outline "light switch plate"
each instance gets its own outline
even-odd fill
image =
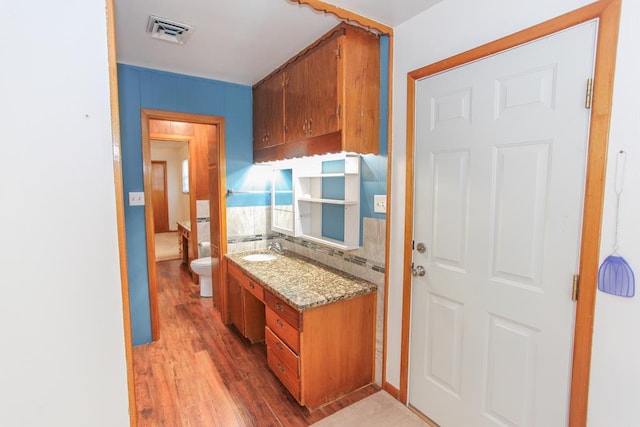
[[[132,206],[144,206],[145,203],[144,192],[130,192],[128,193],[129,197],[129,205]]]
[[[374,212],[377,213],[386,213],[387,202],[386,201],[387,198],[386,195],[374,195]]]

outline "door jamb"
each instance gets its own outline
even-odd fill
[[[407,74],[406,186],[403,283],[400,390],[400,400],[407,404],[409,374],[408,370],[411,297],[411,281],[410,268],[412,256],[411,242],[413,238],[415,88],[416,80],[463,65],[594,19],[599,19],[596,59],[586,175],[585,193],[579,269],[581,290],[576,309],[569,417],[569,426],[586,426],[595,303],[604,192],[604,183],[613,90],[613,85],[621,5],[621,0],[601,0],[550,20],[465,52],[415,70]]]
[[[150,120],[156,120],[191,123],[196,124],[215,125],[219,147],[218,153],[219,169],[219,181],[221,185],[225,185],[226,179],[225,175],[226,167],[224,155],[224,117],[212,116],[147,109],[141,109],[141,127],[143,162],[143,174],[145,199],[150,200],[151,182],[150,134],[149,127]],[[152,337],[153,341],[159,340],[160,334],[158,300],[154,236],[153,211],[150,203],[145,203],[145,213],[147,252],[148,282]],[[218,205],[220,210],[220,218],[225,218],[226,200],[222,191]],[[191,208],[191,217],[195,212],[195,202],[193,192],[190,190]],[[189,140],[189,147],[190,153],[194,152],[190,138],[186,136],[174,137],[183,140]],[[191,166],[189,171],[190,185],[194,182],[193,178],[195,174]],[[226,242],[226,230],[220,229],[220,238]],[[225,255],[221,248],[221,256]],[[194,247],[192,243],[190,249]]]

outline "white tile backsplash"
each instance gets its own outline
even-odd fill
[[[198,243],[205,242],[209,242],[210,240],[210,222],[208,221],[199,221],[197,224]]]
[[[207,218],[208,219],[210,217],[209,200],[197,200],[196,203],[196,217],[199,219],[203,218]]]

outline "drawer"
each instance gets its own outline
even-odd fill
[[[266,318],[266,324],[270,329],[276,335],[296,353],[299,353],[299,347],[300,339],[298,330],[296,329],[287,322],[277,313],[267,306],[265,310]],[[270,295],[266,291],[265,296]]]
[[[300,317],[300,312],[294,308],[289,305],[281,299],[269,292],[265,292],[264,299],[265,305],[269,307],[288,323],[298,330],[302,330],[301,326]]]
[[[267,347],[268,348],[273,351],[284,364],[289,371],[299,378],[300,374],[299,356],[291,350],[280,338],[275,335],[269,327],[265,327],[265,339]]]
[[[297,376],[294,375],[292,371],[287,368],[286,364],[282,362],[271,348],[267,348],[267,356],[268,366],[298,402],[300,402],[300,382]]]
[[[245,288],[259,300],[264,303],[264,289],[261,285],[250,279],[248,279],[243,285]]]

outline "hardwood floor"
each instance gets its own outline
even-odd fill
[[[191,282],[186,267],[181,266],[181,260],[158,262],[157,267],[161,339],[156,342],[134,348],[134,363],[138,417],[138,426],[166,426],[170,427],[221,426],[227,427],[258,426],[307,426],[379,390],[377,386],[367,386],[338,401],[310,413],[307,409],[299,406],[268,368],[264,343],[251,344],[238,335],[232,327],[222,324],[219,312],[213,306],[211,298],[199,298],[199,287]]]

